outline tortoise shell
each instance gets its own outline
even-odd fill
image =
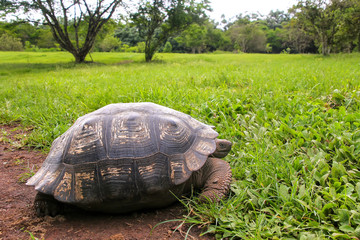
[[[123,199],[132,202],[157,194],[161,196],[161,192],[168,191],[188,180],[193,172],[199,170],[205,163],[209,155],[215,151],[216,146],[215,139],[218,135],[211,127],[202,123],[183,113],[152,103],[120,103],[109,105],[79,118],[67,131],[53,142],[50,152],[39,171],[28,181],[27,185],[33,185],[37,191],[54,196],[54,198],[62,202],[83,205]]]

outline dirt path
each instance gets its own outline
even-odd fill
[[[174,231],[180,222],[174,222],[162,224],[158,227],[150,234],[151,229],[160,222],[168,220],[181,218],[185,214],[184,207],[179,204],[163,209],[151,211],[133,213],[126,215],[114,215],[90,213],[74,208],[64,215],[60,215],[54,218],[50,217],[40,218],[36,217],[32,207],[32,203],[36,193],[33,188],[25,185],[21,180],[27,176],[31,169],[37,170],[47,155],[40,152],[18,148],[20,145],[20,140],[25,137],[28,132],[14,126],[0,126],[0,191],[1,195],[0,208],[0,239],[29,239],[31,233],[35,237],[41,239],[110,239],[114,240],[131,239],[184,239],[187,229]],[[191,229],[189,239],[214,239],[213,236],[206,235],[200,237],[201,230],[196,227]]]

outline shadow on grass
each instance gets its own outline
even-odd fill
[[[142,64],[146,61],[123,60],[113,63],[92,62],[78,63],[73,62],[55,63],[0,63],[0,77],[5,76],[16,74],[39,73],[43,72],[56,71],[60,71],[66,69],[77,69],[93,67],[104,66],[128,65],[131,64]]]
[[[79,66],[82,64],[77,64],[73,62],[68,62],[70,63],[0,63],[0,76],[4,76],[16,74],[37,73],[41,72],[58,71],[56,70],[71,69]]]

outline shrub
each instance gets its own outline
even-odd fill
[[[172,52],[172,46],[170,42],[166,42],[166,43],[163,50],[164,53],[168,53]]]
[[[14,37],[6,33],[5,33],[1,35],[0,40],[0,51],[23,51],[23,46],[20,40],[20,39]]]
[[[121,41],[117,38],[111,35],[107,35],[100,44],[99,47],[100,51],[106,52],[115,51],[119,49],[121,45]]]
[[[144,53],[145,51],[145,42],[138,42],[136,48],[137,46],[137,52],[140,53]]]

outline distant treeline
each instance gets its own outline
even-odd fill
[[[223,16],[221,22],[216,22],[208,18],[202,21],[195,22],[175,37],[171,37],[159,48],[159,52],[196,53],[223,51],[254,53],[321,53],[325,55],[331,53],[360,51],[360,1],[356,0],[335,1],[313,0],[299,1],[299,2],[286,12],[280,11],[272,11],[266,16],[261,16],[257,14],[241,15],[230,21]],[[24,21],[16,21],[6,22],[2,21],[0,25],[0,51],[57,51],[62,50],[53,37],[50,27],[39,23],[35,24]],[[139,32],[135,22],[130,19],[120,21],[111,19],[104,26],[98,34],[92,51],[115,52],[145,52],[145,39]]]

